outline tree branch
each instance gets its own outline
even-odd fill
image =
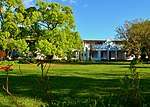
[[[21,107],[18,103],[17,101],[7,89],[3,86],[3,88],[6,92],[7,94],[11,96],[14,102],[16,103],[17,107]]]
[[[53,30],[55,27],[56,29],[56,27],[59,23],[57,21],[56,23],[52,25],[53,26],[48,29]]]

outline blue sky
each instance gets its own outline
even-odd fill
[[[49,2],[54,2],[54,1],[59,3],[62,5],[66,5],[71,6],[74,12],[75,21],[76,27],[76,29],[79,33],[82,39],[93,39],[91,40],[100,39],[107,39],[109,38],[114,39],[116,34],[116,31],[115,31],[118,26],[122,26],[126,20],[130,21],[136,19],[142,18],[143,19],[149,19],[150,17],[150,0],[43,0]],[[31,6],[35,4],[36,0],[22,0],[26,7],[27,6]]]

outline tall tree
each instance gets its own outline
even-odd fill
[[[21,0],[0,0],[0,46],[4,49],[10,50],[11,52],[12,48],[17,47],[19,51],[23,53],[24,51],[28,51],[24,49],[29,49],[28,44],[24,41],[29,40],[34,40],[36,43],[37,49],[38,49],[49,55],[57,54],[58,55],[63,56],[67,53],[65,52],[74,49],[81,49],[82,45],[82,41],[79,35],[75,30],[75,27],[73,13],[72,9],[68,6],[62,6],[59,4],[55,2],[51,3],[40,1],[37,2],[37,7],[33,7],[25,8]],[[20,48],[22,44],[26,48]],[[73,40],[70,39],[75,39]]]
[[[140,20],[126,21],[124,25],[125,26],[119,27],[118,27],[116,31],[117,31],[118,34],[116,35],[118,36],[120,40],[122,40],[125,47],[128,53],[128,55],[134,55],[137,60],[140,55],[142,60],[144,60],[147,55],[150,61],[150,41],[149,43],[150,39],[150,21],[148,20],[142,20],[142,19]]]
[[[21,2],[21,0],[1,0],[0,5],[0,11],[1,9],[0,16],[0,24],[1,32],[6,33],[6,32],[10,35],[6,35],[9,36],[11,38],[16,36],[19,31],[18,26],[18,21],[16,20],[20,19],[21,21],[21,16],[20,14],[16,14],[15,10],[20,7],[23,6]]]
[[[80,50],[78,51],[82,50],[82,41],[79,34],[77,33],[79,32],[73,32],[68,28],[61,30],[57,28],[55,28],[55,29],[51,31],[47,30],[44,31],[44,36],[41,36],[38,43],[37,44],[37,49],[42,51],[44,53],[48,55],[53,55],[66,56],[67,54],[71,55],[72,54],[72,50],[75,49]]]
[[[17,43],[19,41],[14,41],[18,38],[16,38],[19,33],[20,29],[19,31],[19,26],[24,20],[24,16],[23,18],[22,12],[24,12],[24,7],[21,1],[22,0],[0,0],[0,11],[1,9],[0,14],[0,47],[1,47],[6,50],[6,49],[10,51],[11,51],[10,47],[9,47],[12,41]],[[21,40],[21,42],[26,44],[25,40]],[[21,45],[19,44],[17,45],[17,46],[22,47],[18,45]],[[18,13],[17,11],[18,9]]]
[[[40,13],[35,11],[35,12],[31,9],[25,9],[24,5],[23,5],[21,0],[0,0],[0,33],[0,45],[3,49],[11,51],[14,47],[18,48],[19,51],[24,53],[21,47],[22,43],[24,44],[24,48],[28,49],[28,46],[26,42],[26,37],[29,36],[27,32],[29,31],[29,27],[31,27],[32,26],[34,22],[36,22],[39,17],[38,16],[39,14],[37,13]],[[12,42],[12,41],[14,42],[13,45]],[[11,43],[12,45],[11,46],[10,45]]]
[[[72,52],[73,49],[81,49],[82,45],[82,41],[79,34],[75,31],[75,27],[73,13],[72,9],[68,6],[62,6],[59,4],[55,2],[51,3],[51,4],[46,2],[38,1],[37,4],[38,8],[39,6],[38,10],[41,14],[42,15],[41,20],[38,21],[38,24],[41,26],[42,30],[42,34],[43,34],[40,38],[37,45],[38,49],[44,52],[49,55],[58,55],[62,56],[66,55],[67,51],[68,53]],[[43,45],[43,44],[47,44],[48,45]]]
[[[66,26],[71,28],[75,28],[74,21],[73,13],[72,9],[68,6],[62,6],[59,4],[55,2],[51,3],[51,4],[46,2],[40,1],[38,1],[36,5],[40,8],[38,9],[42,16],[40,21],[39,22],[40,25],[44,28],[50,30],[52,30],[59,27],[61,29],[65,27]]]
[[[35,39],[39,37],[38,35],[40,34],[40,29],[41,31],[39,24],[38,26],[37,21],[41,19],[41,13],[37,11],[36,7],[29,7],[28,9],[27,7],[23,13],[24,21],[21,25],[20,27],[19,25],[20,30],[20,34],[17,36],[20,38],[33,38]]]

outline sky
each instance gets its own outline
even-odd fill
[[[87,40],[103,40],[111,38],[111,39],[115,39],[116,31],[115,31],[117,27],[122,26],[127,20],[130,21],[141,18],[146,20],[150,18],[150,0],[44,0],[42,1],[51,2],[57,2],[61,4],[61,5],[65,5],[69,6],[73,9],[74,13],[74,15],[73,13],[75,19],[76,29],[79,33],[82,39]],[[27,7],[35,5],[35,4],[37,0],[22,0],[24,5]]]

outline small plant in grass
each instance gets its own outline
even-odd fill
[[[140,80],[139,77],[139,73],[137,72],[137,68],[135,66],[137,62],[136,60],[132,60],[129,68],[131,72],[131,74],[129,75],[125,75],[123,79],[121,81],[122,84],[120,94],[119,92],[119,96],[121,104],[122,104],[126,107],[143,107],[144,103],[144,99],[141,93],[139,85]]]
[[[5,70],[6,74],[6,83],[5,87],[2,88],[7,92],[9,92],[8,89],[8,72],[13,70],[11,68],[12,64],[7,64],[9,65],[0,67],[0,70]]]
[[[8,79],[8,75],[9,71],[12,71],[11,66],[14,64],[7,64],[9,65],[0,67],[0,70],[5,70],[6,74],[6,79],[5,88],[3,85],[3,88],[7,94],[11,96],[13,100],[18,107],[21,107],[16,100],[9,91]]]
[[[48,72],[50,68],[50,63],[47,69],[46,68],[47,64],[46,61],[42,60],[40,61],[39,62],[37,65],[38,66],[42,67],[41,68],[41,70],[42,74],[41,72],[42,77],[42,81],[41,82],[37,80],[40,84],[42,88],[42,99],[48,101],[50,101],[50,97],[48,93],[49,87],[49,81]]]
[[[50,68],[50,64],[48,67],[48,68],[44,74],[44,72],[46,68],[47,63],[46,62],[45,60],[40,60],[42,61],[38,61],[40,62],[36,65],[38,66],[42,67],[41,68],[42,75],[41,73],[42,77],[43,80],[45,78],[43,77],[48,77],[47,74],[48,76],[48,72]]]

